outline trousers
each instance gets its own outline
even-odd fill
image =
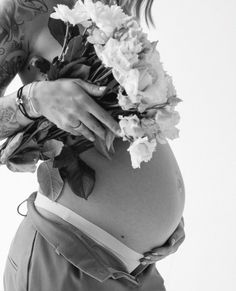
[[[144,266],[140,264],[133,272],[128,273],[124,263],[111,252],[103,246],[98,243],[79,229],[65,221],[60,222],[55,222],[45,218],[39,213],[34,205],[37,192],[33,192],[27,200],[27,214],[23,219],[17,230],[10,247],[9,253],[6,260],[3,278],[5,291],[114,291],[126,291],[130,290],[149,291],[166,291],[163,279],[154,264]]]

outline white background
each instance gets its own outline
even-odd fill
[[[157,267],[164,278],[167,291],[220,291],[224,290],[231,291],[236,290],[236,191],[236,129],[235,90],[236,78],[236,18],[236,0],[155,0],[154,15],[157,29],[151,32],[151,38],[159,40],[158,48],[165,68],[173,78],[179,97],[184,101],[175,108],[180,112],[181,120],[178,126],[180,130],[180,138],[170,142],[180,167],[184,179],[186,191],[186,203],[184,212],[186,237],[178,252],[157,263]],[[12,173],[4,167],[0,167],[1,185],[1,201],[0,222],[1,234],[0,261],[0,275],[2,275],[6,258],[11,240],[22,218],[16,212],[17,205],[37,189],[35,174],[28,174]],[[16,91],[21,84],[17,76],[8,88],[6,94]]]

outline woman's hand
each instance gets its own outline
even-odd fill
[[[154,263],[177,251],[179,247],[183,242],[185,238],[184,224],[184,220],[182,216],[180,224],[178,226],[174,232],[163,246],[155,248],[154,248],[150,251],[145,253],[143,258],[140,259],[140,262],[145,265]]]
[[[96,135],[105,140],[106,131],[104,127],[106,127],[119,136],[120,124],[114,120],[109,113],[96,103],[89,95],[96,97],[103,96],[106,87],[100,87],[86,82],[80,79],[59,79],[54,81],[39,81],[34,89],[32,100],[37,111],[42,115],[55,124],[57,127],[74,135],[83,135],[89,140],[94,141]]]

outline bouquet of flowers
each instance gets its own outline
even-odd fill
[[[61,55],[54,58],[52,63],[41,57],[34,56],[31,60],[31,64],[37,68],[45,76],[45,80],[54,80],[62,78],[79,78],[100,86],[106,86],[105,94],[99,98],[93,99],[105,109],[119,122],[121,130],[120,138],[130,143],[128,150],[130,154],[132,167],[139,168],[141,163],[150,161],[156,148],[157,142],[164,144],[167,138],[172,139],[179,137],[179,131],[175,126],[180,120],[179,112],[175,111],[175,106],[182,100],[177,97],[171,78],[163,68],[157,48],[157,42],[150,42],[135,18],[125,13],[119,5],[106,5],[99,1],[95,2],[91,0],[78,0],[72,9],[65,5],[58,4],[48,21],[48,26],[52,35],[62,46]],[[11,171],[35,171],[37,162],[51,160],[61,177],[67,179],[74,193],[87,199],[93,188],[95,181],[95,172],[78,157],[80,153],[94,146],[100,153],[109,159],[114,151],[113,143],[116,136],[108,128],[105,142],[99,138],[93,143],[82,136],[73,140],[70,134],[58,128],[43,116],[8,139],[0,148],[0,164],[6,164]]]

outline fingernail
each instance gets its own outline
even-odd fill
[[[143,265],[145,265],[148,264],[144,261],[140,263]]]
[[[92,142],[96,141],[95,140],[95,138],[93,137],[91,137],[88,139]]]
[[[145,259],[151,259],[151,257],[150,256],[146,256]]]
[[[157,252],[153,252],[152,255],[158,255],[158,253]]]
[[[106,86],[103,86],[99,87],[100,92],[101,91],[104,91],[106,88]]]
[[[175,238],[171,239],[171,245],[173,246],[175,244],[176,240],[174,239]]]

